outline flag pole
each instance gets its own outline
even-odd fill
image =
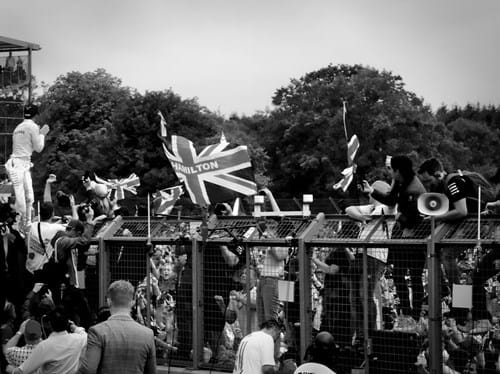
[[[347,113],[346,105],[346,101],[344,100],[342,100],[343,108],[343,124],[346,141],[349,141],[348,136],[346,122],[346,111]]]
[[[202,239],[203,247],[205,246],[208,236],[208,223],[207,218],[208,210],[206,205],[201,207],[202,211],[202,222],[200,228],[200,234]]]
[[[146,317],[147,321],[145,326],[149,328],[151,327],[151,284],[151,257],[152,253],[151,232],[151,222],[150,218],[151,214],[150,203],[150,195],[148,192],[147,197],[147,231],[146,256],[146,302],[147,300]]]

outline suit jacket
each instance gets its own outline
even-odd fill
[[[78,372],[84,374],[96,373],[107,374],[156,374],[156,362],[154,336],[152,331],[136,322],[128,315],[117,314],[108,318],[108,320],[91,327],[88,332],[87,349]]]

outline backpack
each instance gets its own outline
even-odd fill
[[[497,196],[495,186],[490,183],[484,176],[477,172],[470,171],[466,171],[458,170],[456,174],[466,178],[470,181],[472,185],[475,192],[473,199],[477,200],[478,194],[478,188],[481,187],[481,201],[482,205],[488,202],[492,202],[497,200]]]

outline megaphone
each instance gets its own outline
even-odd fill
[[[447,197],[443,194],[437,193],[425,193],[420,195],[417,202],[417,206],[420,213],[430,216],[436,216],[441,215],[445,213],[449,210],[449,201]]]

